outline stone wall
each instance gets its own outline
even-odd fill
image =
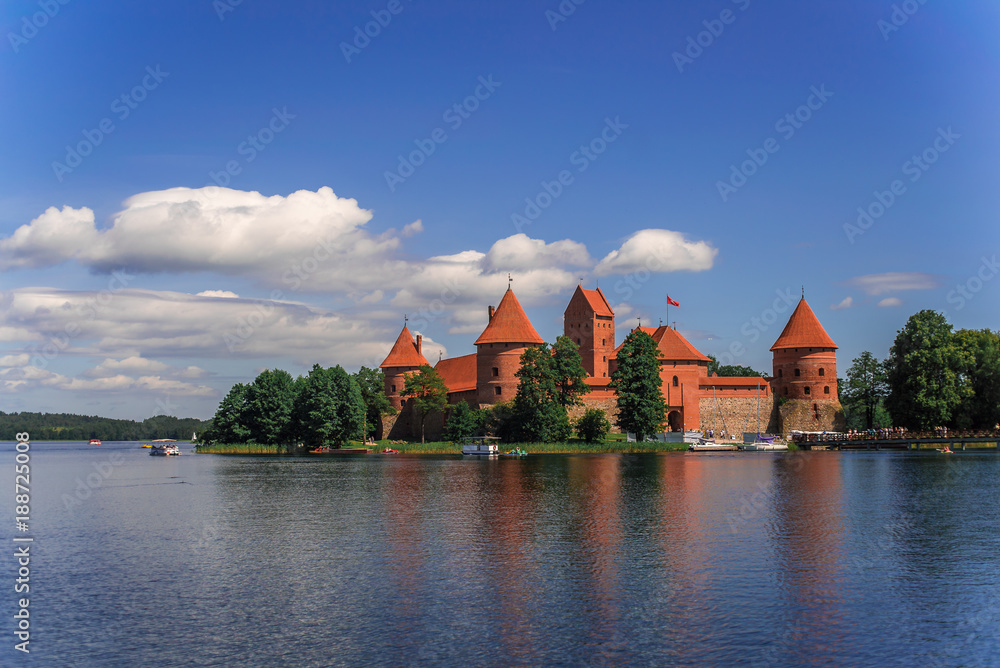
[[[610,422],[612,426],[612,432],[619,432],[616,420],[618,411],[617,406],[617,400],[614,396],[590,398],[590,394],[583,397],[584,405],[569,407],[568,414],[571,424],[583,416],[587,410],[596,408],[603,411]]]
[[[812,431],[844,431],[846,424],[843,408],[839,402],[815,402],[804,400],[789,400],[778,406],[779,428],[782,434],[786,434],[793,430]]]
[[[700,398],[700,430],[705,433],[712,429],[716,435],[724,430],[729,434],[741,436],[745,432],[778,433],[778,423],[773,399],[770,397],[757,399],[756,397],[720,397],[714,398],[710,396]]]

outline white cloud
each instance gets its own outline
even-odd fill
[[[0,367],[14,367],[26,365],[30,362],[30,354],[17,354],[15,355],[7,355],[0,357]]]
[[[404,238],[408,238],[424,231],[422,220],[418,219],[404,226],[401,234]]]
[[[902,305],[902,300],[894,297],[886,298],[878,302],[877,307],[894,307]]]
[[[640,270],[647,270],[652,272],[699,271],[710,269],[719,250],[704,241],[689,241],[681,233],[663,229],[645,229],[635,233],[628,238],[619,249],[611,252],[600,261],[593,272],[597,275],[622,274]]]
[[[488,271],[499,272],[531,269],[541,267],[556,267],[565,265],[583,267],[589,267],[594,263],[584,245],[568,239],[549,243],[539,239],[533,239],[521,233],[496,241],[485,257],[484,268]]]
[[[863,290],[868,294],[874,296],[891,292],[910,290],[929,290],[939,287],[939,278],[932,274],[916,272],[889,272],[887,273],[866,275],[850,279],[847,283]]]
[[[90,378],[105,378],[117,375],[121,373],[153,373],[167,371],[170,367],[166,364],[153,360],[145,359],[137,356],[133,356],[120,360],[106,359],[97,366],[84,372],[83,375]]]
[[[42,267],[56,264],[76,256],[84,249],[93,247],[100,238],[94,224],[94,212],[87,207],[76,209],[65,205],[62,210],[52,207],[26,225],[22,225],[9,237],[0,240],[0,269],[36,267]]]
[[[193,357],[211,359],[281,358],[308,365],[315,363],[351,366],[381,362],[399,331],[373,326],[362,316],[344,317],[337,313],[286,301],[212,298],[174,292],[124,289],[110,294],[103,304],[94,303],[97,293],[39,288],[20,288],[5,293],[9,306],[0,313],[0,327],[12,321],[46,342],[62,338],[68,342],[57,354],[108,358],[85,374],[93,378],[121,373],[143,376],[193,377],[201,373],[197,366],[180,369],[155,360],[163,358]]]
[[[219,290],[207,290],[198,292],[196,296],[222,298],[239,298],[239,295],[231,291]]]
[[[841,310],[849,308],[853,305],[853,298],[849,296],[840,301],[838,304],[830,306],[831,310]]]

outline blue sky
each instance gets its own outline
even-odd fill
[[[769,371],[771,346],[801,289],[840,349],[841,373],[863,349],[882,357],[908,316],[923,308],[943,311],[956,327],[997,328],[998,106],[1000,8],[990,2],[597,2],[268,2],[245,0],[150,3],[7,1],[0,12],[0,291],[0,388],[3,410],[68,411],[139,419],[160,413],[209,418],[227,388],[269,366],[303,374],[314,362],[353,369],[380,364],[407,314],[427,342],[428,358],[466,354],[507,285],[507,275],[538,331],[549,341],[561,333],[561,314],[576,283],[602,286],[618,314],[619,339],[637,322],[658,323],[668,294],[682,304],[669,317],[701,351]]]

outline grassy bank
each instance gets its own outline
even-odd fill
[[[623,438],[591,443],[572,439],[564,443],[523,443],[501,444],[500,449],[502,453],[518,447],[532,454],[591,454],[614,453],[649,453],[687,450],[687,443],[628,443]],[[407,454],[461,454],[461,445],[453,442],[404,443],[380,441],[371,449],[375,454],[385,448],[391,448]],[[196,452],[206,454],[251,455],[264,455],[287,454],[274,446],[251,444],[219,444],[208,446],[199,446]],[[349,443],[346,447],[362,447],[360,443]]]

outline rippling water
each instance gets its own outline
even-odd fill
[[[1000,510],[1000,456],[996,453],[730,453],[551,456],[490,460],[398,455],[316,459],[193,455],[157,459],[133,443],[85,444],[32,444],[31,656],[15,652],[11,621],[3,624],[2,663],[64,666],[281,665],[909,665],[986,666],[1000,663]],[[8,537],[0,562],[0,609],[9,621],[15,608],[13,547]],[[1,522],[13,536],[13,485],[4,485]],[[13,481],[13,444],[0,444],[2,479]]]

